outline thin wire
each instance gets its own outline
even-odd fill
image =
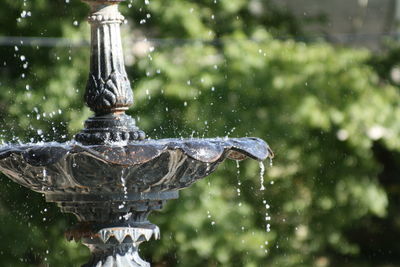
[[[77,47],[88,46],[90,42],[83,40],[74,40],[66,38],[48,37],[28,37],[20,36],[22,37],[8,36],[0,37],[0,46],[31,46],[50,47],[54,47],[58,46],[65,47]]]
[[[303,41],[324,40],[342,43],[358,41],[380,41],[389,38],[400,39],[400,33],[360,33],[356,34],[344,33],[338,33],[334,34],[317,35],[303,36],[274,36],[274,38],[281,40],[287,40],[291,39],[297,41]],[[85,40],[74,40],[66,38],[48,37],[27,37],[23,36],[19,37],[11,36],[0,37],[0,46],[28,46],[51,47],[84,47],[89,46],[89,42]],[[265,42],[265,40],[260,40],[249,38],[226,38],[209,40],[205,39],[198,39],[192,38],[188,39],[170,38],[160,39],[162,38],[151,38],[149,39],[137,39],[133,40],[134,43],[141,42],[149,42],[159,46],[169,45],[200,44],[219,45],[225,42],[238,42],[242,41],[261,42]]]

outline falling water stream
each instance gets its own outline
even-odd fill
[[[271,224],[270,226],[271,217],[269,213],[270,206],[267,202],[267,200],[263,199],[262,201],[263,205],[265,208],[265,214],[264,218],[265,222],[265,229],[268,234],[271,230]],[[265,191],[266,187],[264,185],[265,165],[263,161],[259,161],[260,173],[260,185],[261,183],[260,190],[261,192]],[[241,184],[240,177],[240,162],[236,160],[237,176],[238,186],[236,190],[238,198],[239,197],[241,196],[241,192],[240,188]],[[260,245],[260,249],[261,247],[267,255],[268,251],[267,247],[270,243],[266,240],[263,244]],[[272,167],[273,163],[271,158],[268,166]],[[242,202],[240,200],[237,206],[241,207],[242,206]],[[241,230],[245,232],[245,227],[241,225]],[[272,186],[273,182],[273,181],[269,182]],[[244,240],[242,240],[243,244]]]
[[[238,160],[236,161],[237,173],[237,177],[238,183],[237,194],[239,198],[241,194],[241,190],[240,188],[241,184],[240,177],[240,164]],[[241,206],[241,202],[239,202],[239,206]]]
[[[260,190],[263,191],[265,190],[264,181],[265,168],[264,163],[265,162],[261,161],[259,162],[260,172],[260,181],[261,185]]]
[[[123,192],[124,196],[124,199],[127,199],[128,197],[128,190],[126,184],[125,173],[125,169],[124,167],[121,171],[121,175],[120,179]],[[119,209],[123,209],[125,206],[126,202],[124,200],[121,205],[118,206]]]

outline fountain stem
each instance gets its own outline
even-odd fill
[[[121,40],[120,35],[120,24],[124,21],[124,17],[118,12],[118,5],[114,2],[101,2],[89,1],[91,8],[91,14],[88,19],[91,26],[91,51],[89,79],[87,84],[85,98],[87,104],[97,115],[101,115],[109,113],[121,113],[128,109],[133,103],[133,97],[130,83],[125,70]]]
[[[67,238],[70,239],[80,240],[90,249],[92,256],[90,261],[81,267],[150,267],[149,263],[141,259],[138,252],[139,246],[142,242],[149,241],[153,236],[156,240],[160,238],[159,228],[151,223],[142,223],[137,225],[103,228],[96,231],[92,231],[85,229],[79,234],[79,229],[66,233]]]
[[[106,267],[110,266],[127,267],[150,267],[149,263],[142,260],[138,253],[138,249],[137,245],[133,244],[107,245],[106,244],[102,245],[88,245],[88,246],[92,253],[92,258],[90,262],[81,267]]]
[[[136,127],[134,119],[124,113],[133,103],[133,96],[131,86],[125,68],[124,63],[122,46],[120,34],[120,24],[125,20],[118,10],[118,3],[123,0],[83,0],[91,6],[91,13],[88,18],[91,28],[91,46],[90,69],[89,77],[87,82],[85,96],[85,101],[88,106],[96,115],[85,122],[85,129],[78,134],[75,139],[84,144],[92,145],[123,141],[141,140],[145,138],[145,134]]]

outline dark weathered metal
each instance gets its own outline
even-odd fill
[[[87,266],[96,266],[102,260],[102,266],[147,266],[137,255],[137,247],[144,240],[148,240],[150,235],[148,228],[158,229],[149,222],[147,218],[152,211],[161,209],[167,200],[178,198],[178,191],[209,175],[227,158],[242,160],[249,157],[260,161],[272,156],[272,152],[263,140],[256,138],[217,138],[215,139],[180,139],[146,140],[124,145],[107,145],[85,146],[78,143],[60,144],[16,145],[0,148],[0,170],[14,181],[35,191],[45,194],[47,202],[57,202],[62,212],[75,214],[81,224],[75,230],[68,233],[68,238],[81,239],[94,253],[92,264]],[[105,229],[112,228],[118,243],[112,238],[93,238],[94,234],[101,236]],[[118,262],[125,261],[124,265],[106,265],[105,261]],[[139,237],[124,238],[125,234],[135,232]],[[126,265],[130,258],[135,260],[137,265]],[[146,238],[139,238],[143,234]]]
[[[152,237],[159,238],[159,228],[148,221],[149,214],[153,211],[161,209],[167,200],[179,198],[178,191],[211,174],[226,158],[242,160],[248,157],[261,161],[273,156],[272,152],[263,140],[256,138],[236,138],[144,140],[145,134],[137,128],[133,119],[124,113],[133,102],[131,87],[124,66],[119,29],[120,24],[124,20],[116,5],[123,0],[85,0],[91,7],[90,21],[92,34],[90,71],[85,97],[87,104],[96,114],[85,122],[85,128],[74,138],[79,142],[17,145],[0,147],[0,170],[14,181],[30,189],[44,194],[47,201],[57,203],[62,212],[75,214],[79,222],[77,226],[66,233],[68,239],[80,240],[89,247],[92,253],[92,260],[84,267],[147,267],[151,265],[139,258],[138,245]]]
[[[35,191],[50,194],[50,201],[56,196],[61,195],[66,199],[59,199],[55,201],[68,201],[67,194],[79,194],[70,201],[79,201],[88,195],[111,194],[116,194],[122,198],[123,186],[127,187],[126,193],[151,193],[179,190],[189,186],[197,180],[210,175],[225,158],[241,160],[247,157],[259,160],[263,160],[272,154],[264,141],[256,138],[233,139],[171,139],[143,141],[123,146],[110,146],[104,145],[87,147],[76,143],[68,144],[24,145],[19,146],[5,147],[0,150],[0,170],[9,176],[15,181]],[[100,200],[114,201],[118,200],[101,196]]]
[[[87,1],[91,8],[91,14],[88,19],[91,26],[91,46],[90,69],[89,78],[87,84],[85,98],[87,105],[98,115],[125,112],[133,103],[133,97],[130,83],[125,70],[122,47],[120,36],[120,24],[124,21],[124,17],[118,12],[118,2],[114,1]]]
[[[76,135],[76,140],[84,144],[103,144],[109,142],[140,140],[145,139],[145,134],[136,127],[134,119],[124,113],[133,103],[133,96],[131,86],[124,65],[123,53],[120,35],[120,24],[124,21],[124,17],[118,12],[118,6],[119,0],[105,0],[101,1],[91,0],[84,0],[91,6],[91,13],[88,18],[91,28],[91,45],[90,72],[86,87],[85,98],[86,103],[96,115],[86,121],[84,130]]]
[[[142,223],[144,224],[139,224],[134,227],[130,226],[126,227],[110,227],[98,229],[83,225],[79,228],[69,231],[66,235],[69,240],[73,239],[77,241],[81,240],[92,251],[92,258],[90,262],[82,267],[148,267],[151,265],[141,259],[138,253],[138,246],[145,241],[149,241],[153,236],[156,240],[160,238],[160,232],[158,227],[149,223]]]

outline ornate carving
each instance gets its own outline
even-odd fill
[[[89,78],[86,89],[85,99],[88,106],[97,114],[107,113],[111,113],[116,111],[120,111],[127,110],[129,106],[133,103],[133,97],[129,81],[126,75],[123,75],[115,71],[113,71],[105,81],[101,77],[96,79],[96,78],[93,74],[89,74]]]
[[[148,222],[147,223],[118,227],[106,227],[99,230],[94,230],[92,225],[86,225],[84,224],[73,230],[66,233],[66,237],[70,240],[75,239],[76,241],[80,240],[92,251],[92,258],[90,262],[82,267],[150,267],[150,264],[141,259],[138,252],[138,248],[141,243],[145,241],[149,241],[153,236],[156,240],[160,238],[160,233],[159,228],[155,225]]]
[[[141,140],[145,139],[145,133],[136,127],[135,120],[123,113],[133,104],[133,95],[130,83],[125,70],[122,47],[120,36],[120,24],[124,21],[124,17],[119,13],[117,4],[123,0],[85,0],[91,7],[91,13],[88,18],[91,28],[91,48],[90,71],[88,80],[86,85],[85,102],[96,115],[85,122],[86,128],[76,135],[75,139],[85,145],[95,145],[106,144],[111,142],[132,141]]]
[[[124,21],[124,16],[120,14],[112,14],[110,15],[93,15],[88,17],[88,21],[91,23],[102,22],[115,22],[120,23]]]
[[[87,104],[97,115],[101,115],[111,113],[116,113],[127,110],[129,106],[133,104],[133,96],[130,84],[125,69],[124,64],[122,47],[120,37],[120,25],[125,18],[119,13],[116,1],[88,1],[92,8],[92,13],[89,17],[89,21],[91,25],[91,52],[90,73],[86,88],[85,99]]]
[[[152,193],[156,194],[155,199],[159,200],[159,193],[180,190],[205,177],[212,173],[220,163],[228,157],[235,160],[241,160],[247,157],[259,160],[264,160],[268,157],[273,158],[272,152],[266,143],[260,139],[254,138],[239,138],[235,139],[175,139],[153,140],[145,141],[123,146],[112,146],[108,145],[88,147],[77,144],[32,145],[4,148],[0,150],[0,170],[16,182],[32,190],[47,194],[54,198],[59,194],[63,195],[67,193],[74,195],[74,200],[78,201],[77,195],[86,194],[102,195],[102,201],[105,201],[104,195],[113,196],[112,202],[129,201],[136,193],[143,201],[146,196]],[[65,202],[68,200],[56,198],[55,202]],[[126,196],[122,193],[125,185],[127,192]],[[144,211],[147,203],[138,210]],[[124,183],[119,179],[122,175],[124,179]],[[109,210],[103,214],[110,214]],[[79,199],[80,203],[85,199]]]
[[[80,222],[88,226],[69,233],[68,239],[82,240],[92,251],[93,258],[87,267],[112,266],[116,267],[139,266],[150,266],[140,259],[137,250],[140,243],[147,240],[153,235],[158,236],[157,228],[149,223],[148,216],[152,211],[160,210],[167,200],[178,198],[178,191],[211,174],[221,162],[228,158],[239,161],[248,157],[259,160],[274,156],[265,141],[255,138],[235,138],[231,139],[176,139],[150,140],[129,144],[125,146],[114,146],[110,145],[82,146],[76,143],[66,144],[27,145],[4,147],[0,149],[0,170],[12,180],[32,190],[44,193],[48,202],[56,202],[64,213],[74,213]],[[107,116],[98,116],[97,119],[104,118],[106,122],[114,122],[119,120],[107,120]],[[94,120],[92,128],[95,129],[99,122]]]

